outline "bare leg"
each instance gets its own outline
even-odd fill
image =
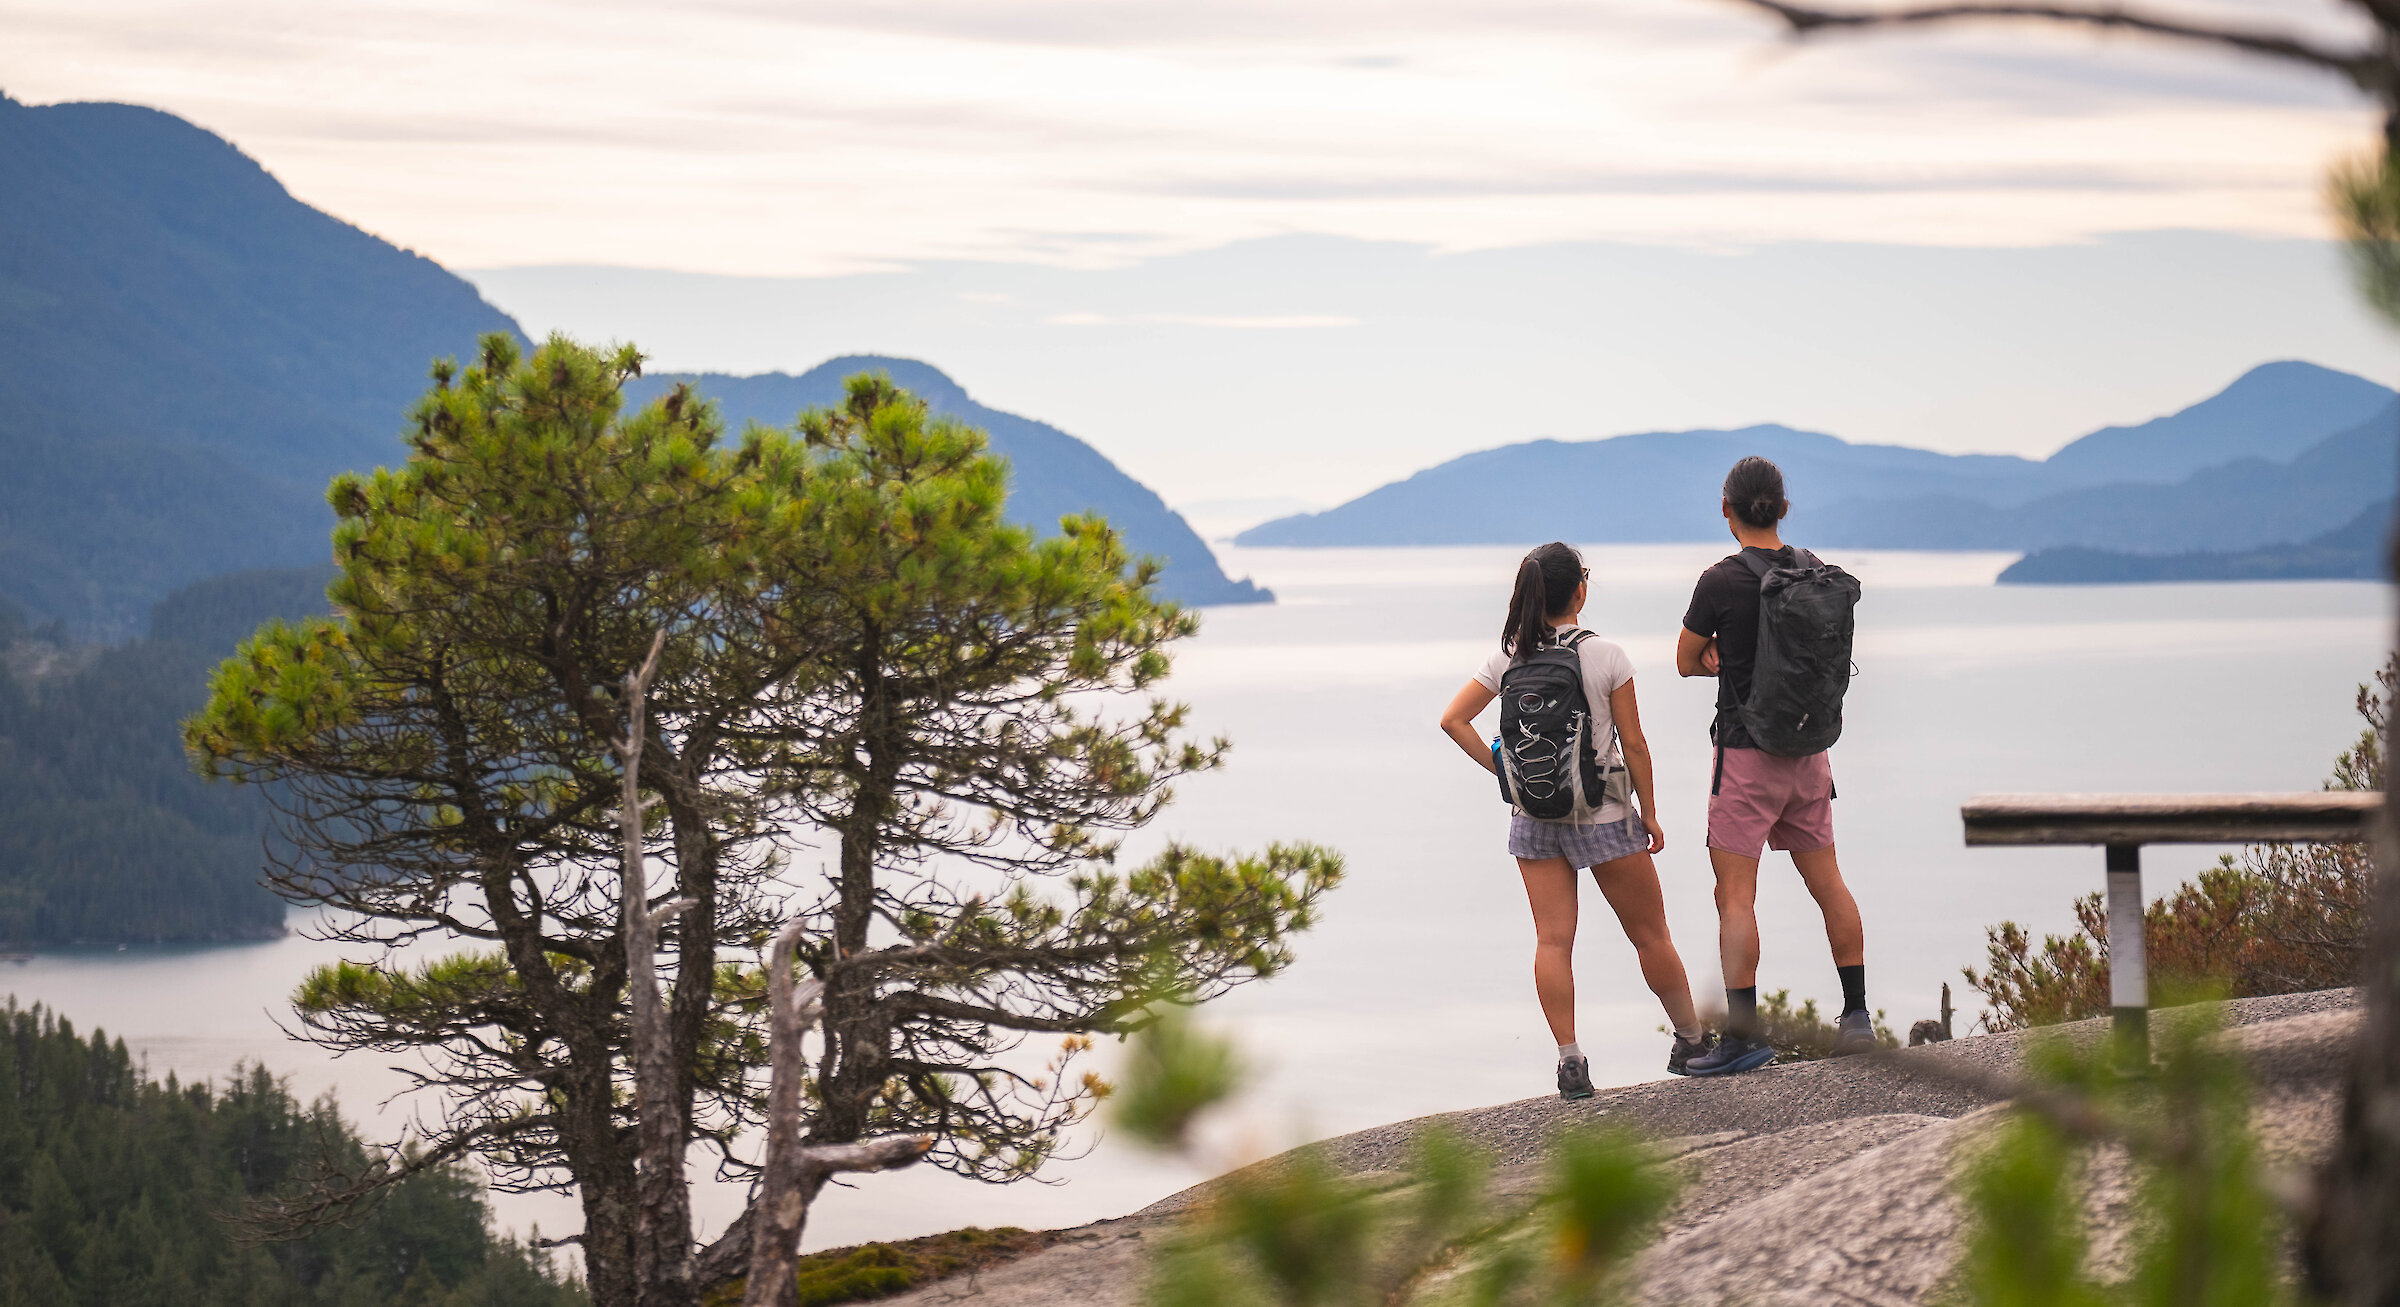
[[[1576,872],[1562,857],[1536,860],[1518,859],[1534,921],[1536,938],[1534,974],[1536,997],[1556,1043],[1563,1045],[1576,1042],[1572,953],[1579,911]]]
[[[1864,940],[1863,923],[1858,907],[1839,870],[1834,846],[1828,845],[1822,849],[1792,854],[1796,869],[1823,914],[1826,932],[1835,966],[1863,965],[1864,960]]]
[[[1715,901],[1719,917],[1721,966],[1726,987],[1733,990],[1754,987],[1760,954],[1760,945],[1755,906],[1759,860],[1711,847],[1709,853],[1716,880]]]
[[[1683,965],[1670,937],[1659,880],[1651,855],[1643,852],[1592,867],[1594,878],[1636,952],[1646,984],[1659,1000],[1677,1030],[1698,1031],[1699,1025]]]

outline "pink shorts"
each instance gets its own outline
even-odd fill
[[[1780,851],[1810,852],[1834,844],[1831,804],[1833,783],[1828,752],[1796,758],[1779,757],[1756,749],[1720,749],[1716,782],[1708,807],[1707,846],[1753,859],[1762,856],[1764,846]]]

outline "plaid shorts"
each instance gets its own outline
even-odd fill
[[[1581,824],[1537,819],[1512,812],[1507,849],[1513,857],[1530,860],[1562,857],[1575,868],[1591,867],[1648,851],[1648,831],[1636,814],[1622,820]]]

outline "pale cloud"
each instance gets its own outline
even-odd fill
[[[739,273],[813,274],[963,258],[1105,266],[1252,237],[1312,231],[1465,250],[1588,238],[1734,247],[1794,238],[1982,246],[2044,244],[2166,226],[2293,236],[2324,233],[2316,187],[2326,161],[2369,140],[2372,114],[2328,82],[2230,56],[2068,34],[1986,29],[1792,47],[1755,16],[1712,0],[1336,0],[1131,4],[1118,0],[888,0],[876,3],[362,0],[0,0],[0,86],[26,102],[113,98],[168,108],[229,136],[310,201],[450,264],[600,263]],[[2350,35],[2342,10],[2323,4],[2212,6],[2209,12]]]
[[[1150,313],[1115,316],[1093,312],[1078,311],[1047,315],[1040,320],[1047,325],[1081,327],[1159,325],[1241,330],[1278,330],[1340,328],[1360,325],[1360,319],[1347,315],[1303,314],[1214,314]]]

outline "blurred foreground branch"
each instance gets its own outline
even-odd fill
[[[1738,0],[1781,19],[1794,36],[1805,37],[1822,31],[1927,26],[1969,21],[2026,21],[2128,31],[2229,49],[2337,75],[2384,106],[2387,148],[2400,148],[2400,7],[2383,0],[2353,0],[2354,5],[2380,28],[2384,39],[2348,50],[2320,44],[2291,33],[2238,26],[2222,26],[2195,19],[2107,6],[2018,3],[1955,3],[1893,9],[1823,9],[1776,0]]]

